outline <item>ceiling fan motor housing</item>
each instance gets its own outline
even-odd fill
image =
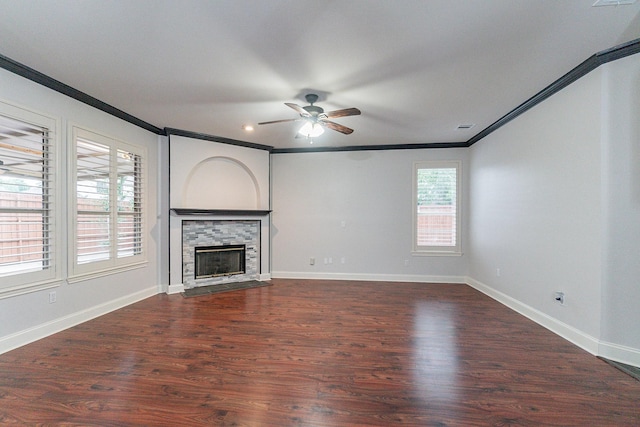
[[[305,96],[305,98],[310,105],[302,107],[303,109],[309,113],[312,117],[316,117],[321,114],[324,113],[324,109],[320,107],[313,105],[318,99],[318,95],[310,93]]]
[[[324,109],[320,107],[312,105],[307,106],[303,107],[303,109],[313,116],[316,117],[324,112]]]
[[[305,96],[306,101],[310,103],[310,104],[314,104],[319,98],[317,94],[310,93],[306,95]]]

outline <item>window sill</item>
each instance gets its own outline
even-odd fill
[[[442,251],[415,251],[415,250],[411,252],[412,256],[462,256],[463,254],[462,252]]]
[[[148,261],[145,260],[138,262],[121,266],[104,268],[90,272],[85,273],[81,273],[70,276],[67,280],[68,283],[76,283],[93,279],[103,277],[122,272],[128,271],[145,267],[148,265]]]
[[[5,288],[0,288],[0,299],[9,298],[35,292],[52,288],[59,287],[61,283],[61,279],[58,278],[49,280],[35,283],[31,283],[27,284],[17,285]]]

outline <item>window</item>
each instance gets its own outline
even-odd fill
[[[459,161],[449,161],[445,162],[422,162],[414,164],[413,219],[413,249],[415,254],[450,255],[461,255],[460,232],[460,204],[459,200],[460,190],[460,171],[461,165]]]
[[[133,265],[144,261],[145,256],[143,235],[144,221],[143,197],[144,185],[144,152],[141,148],[78,128],[73,128],[74,154],[74,188],[73,225],[74,234],[72,275],[95,274],[105,270]]]
[[[55,187],[55,131],[57,127],[56,120],[4,103],[0,103],[0,288],[0,297],[10,296],[24,291],[42,288],[44,284],[56,278],[56,261],[55,252],[57,244],[55,213],[57,203]]]

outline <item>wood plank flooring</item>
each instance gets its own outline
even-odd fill
[[[195,426],[204,425],[241,426],[640,426],[640,382],[494,301],[466,285],[294,280],[272,280],[273,286],[192,298],[159,295],[0,356],[0,425]]]

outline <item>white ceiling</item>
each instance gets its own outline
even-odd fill
[[[260,126],[250,134],[241,129],[244,124],[297,117],[297,113],[283,104],[290,101],[305,106],[304,95],[312,89],[322,96],[318,104],[328,111],[357,106],[363,115],[334,119],[356,131],[348,136],[329,130],[314,141],[314,147],[447,142],[464,142],[596,52],[640,37],[640,3],[610,7],[591,7],[595,0],[214,0],[207,1],[183,0],[0,0],[0,53],[158,127],[168,127],[283,148],[309,146],[305,139],[293,139],[300,123],[284,123]],[[455,130],[459,124],[476,123],[472,130]]]

